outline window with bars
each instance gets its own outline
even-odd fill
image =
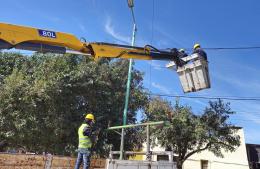
[[[201,169],[208,169],[208,160],[201,160]]]
[[[169,156],[167,155],[157,155],[157,161],[169,161]]]
[[[258,147],[256,148],[258,160],[257,162],[260,162],[260,148]]]

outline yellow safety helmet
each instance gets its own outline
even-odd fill
[[[200,47],[200,43],[199,45],[198,43],[194,45],[193,49],[197,49],[196,48]]]
[[[94,120],[94,115],[90,113],[86,115],[85,118],[88,119],[95,121]]]

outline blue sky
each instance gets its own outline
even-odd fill
[[[260,26],[259,22],[260,14],[260,2],[257,0],[240,0],[232,1],[220,0],[216,1],[200,0],[193,1],[189,0],[136,0],[134,9],[138,28],[136,45],[141,46],[147,44],[151,44],[161,49],[177,47],[191,48],[194,43],[198,42],[204,47],[227,47],[258,46],[260,43]],[[47,0],[43,1],[27,0],[10,0],[2,2],[0,13],[0,22],[24,25],[66,32],[74,34],[78,37],[84,37],[90,42],[94,41],[127,44],[131,43],[132,24],[131,15],[125,0]],[[207,51],[209,60],[210,73],[212,88],[197,93],[187,94],[189,96],[223,96],[260,97],[260,78],[259,59],[260,49],[253,50]],[[163,68],[167,62],[157,61],[136,61],[135,67],[145,73],[144,84],[148,89],[155,93],[166,94],[183,94],[176,72]],[[238,113],[231,116],[231,120],[234,124],[244,127],[246,142],[260,144],[260,101],[231,101],[231,107]],[[193,107],[194,112],[199,113],[204,109],[207,104],[208,100],[194,99],[182,99],[180,101]],[[169,100],[174,101],[174,98],[168,98]]]

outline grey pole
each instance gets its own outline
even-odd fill
[[[151,161],[151,157],[150,146],[150,126],[148,123],[147,128],[147,146],[146,155],[146,159],[147,161]]]

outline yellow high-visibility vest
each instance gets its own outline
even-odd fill
[[[84,128],[90,125],[86,124],[82,124],[79,128],[78,130],[79,142],[78,148],[91,148],[92,144],[90,138],[88,136],[84,136],[83,133]]]

